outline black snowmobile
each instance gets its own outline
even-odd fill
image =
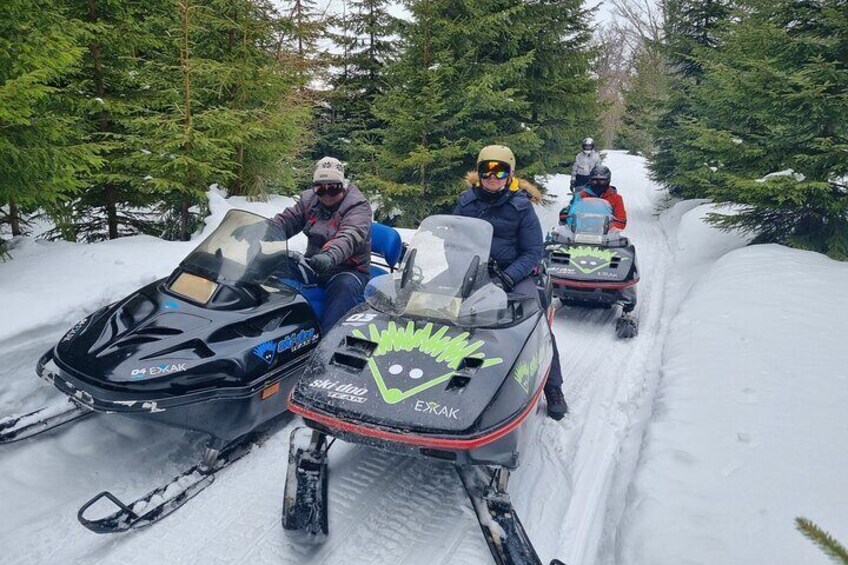
[[[621,338],[635,337],[638,332],[638,322],[633,313],[637,300],[636,285],[640,281],[635,246],[617,230],[610,230],[612,208],[608,202],[599,198],[579,198],[572,203],[565,225],[554,227],[547,242],[543,261],[554,287],[554,294],[566,305],[609,308],[620,304],[622,312],[616,323],[616,335]]]
[[[310,282],[310,270],[300,254],[289,251],[275,224],[262,217],[242,210],[230,210],[219,226],[166,278],[153,282],[127,297],[88,316],[72,327],[38,362],[37,373],[69,397],[61,403],[26,415],[0,421],[0,443],[21,440],[93,412],[118,414],[209,434],[210,438],[201,461],[169,483],[126,505],[108,492],[100,493],[81,507],[77,517],[85,527],[102,534],[146,526],[172,512],[212,482],[216,472],[247,453],[267,423],[287,410],[286,397],[321,338],[316,312],[322,307],[322,290]],[[120,509],[107,517],[94,520],[85,517],[87,509],[106,498]],[[401,245],[398,233],[381,225],[383,239],[392,234],[393,261],[397,261]],[[250,241],[236,237],[242,225],[249,227]]]
[[[541,563],[510,502],[507,487],[510,471],[518,467],[527,434],[525,427],[534,417],[552,361],[549,317],[538,300],[510,296],[491,280],[488,263],[493,227],[483,220],[451,216],[433,216],[422,222],[411,243],[401,270],[392,275],[372,280],[366,290],[366,303],[352,312],[325,336],[289,397],[289,409],[303,417],[308,427],[292,431],[284,498],[282,526],[318,543],[328,534],[327,476],[329,437],[417,457],[453,463],[472,502],[485,537],[497,563]]]

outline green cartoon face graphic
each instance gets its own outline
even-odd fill
[[[524,390],[529,393],[530,389],[530,380],[532,376],[535,376],[539,368],[540,362],[540,354],[534,354],[530,360],[518,364],[514,370],[513,377]]]
[[[617,255],[613,252],[603,248],[589,246],[561,247],[561,252],[570,254],[570,265],[576,268],[585,274],[590,274],[601,269],[606,268]]]
[[[483,360],[480,369],[504,363],[502,358],[485,358],[485,354],[478,350],[486,343],[481,340],[468,342],[469,333],[464,332],[452,337],[446,335],[450,328],[444,325],[434,332],[433,322],[417,329],[411,321],[405,326],[398,327],[394,322],[389,322],[386,328],[381,330],[374,324],[369,324],[367,337],[361,330],[353,330],[352,335],[379,344],[368,361],[369,369],[384,401],[389,404],[396,404],[449,380],[465,357],[471,357]],[[409,365],[410,359],[430,365],[430,375],[426,369]],[[396,354],[413,351],[424,355],[416,357]],[[402,385],[414,384],[411,388],[401,389]],[[394,386],[388,386],[386,379],[390,380]],[[435,363],[437,371],[431,370]]]

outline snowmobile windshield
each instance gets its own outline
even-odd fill
[[[456,216],[438,215],[425,219],[413,237],[405,256],[403,265],[394,274],[374,278],[365,290],[366,301],[376,310],[390,314],[420,317],[466,327],[495,325],[507,307],[507,294],[492,282],[488,269],[489,254],[492,238],[492,225],[483,220]]]
[[[279,278],[290,278],[285,275],[291,270],[287,244],[280,226],[261,216],[241,210],[230,210],[215,231],[182,261],[181,266],[186,270],[201,276],[211,281],[225,281],[229,283],[263,283],[272,273]]]
[[[569,212],[568,219],[568,224],[575,235],[575,240],[579,243],[600,243],[604,235],[608,233],[609,225],[613,214],[611,205],[605,200],[598,198],[583,198],[575,201]]]

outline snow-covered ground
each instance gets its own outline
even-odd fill
[[[844,541],[848,538],[845,437],[848,430],[848,350],[840,345],[840,323],[848,312],[848,266],[817,255],[774,246],[745,247],[745,239],[706,227],[702,217],[713,208],[701,202],[681,202],[657,215],[662,195],[648,179],[642,159],[611,151],[606,161],[631,213],[628,234],[637,246],[642,277],[639,289],[641,334],[629,342],[614,339],[614,312],[561,308],[554,320],[572,413],[560,423],[543,419],[510,485],[514,504],[543,561],[556,556],[570,565],[692,563],[827,563],[827,558],[792,528],[795,515],[807,516]],[[77,524],[75,511],[89,497],[106,488],[122,498],[133,498],[173,477],[196,460],[205,440],[196,434],[108,416],[95,416],[43,437],[0,447],[0,563],[406,563],[488,563],[492,561],[459,480],[448,466],[337,443],[331,452],[330,537],[322,547],[308,547],[290,539],[280,527],[281,497],[290,423],[261,447],[219,475],[214,484],[173,515],[145,530],[111,537],[92,534]],[[88,245],[19,240],[12,250],[15,260],[0,265],[0,415],[30,410],[58,396],[34,378],[34,362],[67,328],[86,313],[168,273],[196,243],[168,243],[144,236]],[[214,228],[229,207],[246,208],[270,216],[288,202],[250,203],[211,194],[212,213],[204,232]],[[554,225],[568,180],[557,176],[550,184],[561,202],[539,212],[546,227]]]

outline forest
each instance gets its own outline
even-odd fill
[[[603,8],[608,16],[598,21],[594,4],[577,0],[337,0],[331,3],[315,0],[6,0],[0,4],[0,241],[34,233],[34,225],[49,226],[39,237],[89,242],[143,233],[169,239],[190,239],[205,214],[207,188],[217,185],[233,195],[262,199],[273,193],[294,195],[308,187],[313,161],[328,154],[345,161],[348,177],[372,199],[378,221],[414,227],[426,216],[450,210],[481,147],[493,143],[508,144],[517,155],[519,175],[543,184],[547,175],[566,172],[583,138],[594,137],[602,148],[627,150],[646,157],[652,174],[672,198],[703,198],[726,206],[727,212],[711,216],[716,226],[752,233],[754,242],[774,242],[848,259],[848,0],[610,0]]]

